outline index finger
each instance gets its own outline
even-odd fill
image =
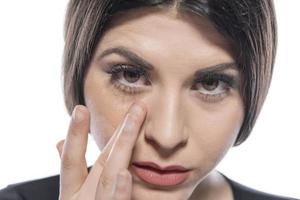
[[[112,149],[108,157],[103,170],[103,174],[102,181],[107,181],[112,182],[113,180],[121,169],[128,168],[134,146],[141,126],[143,122],[146,115],[146,109],[145,105],[141,102],[135,102],[131,107],[125,118],[125,119],[117,134],[116,138],[113,144]]]
[[[135,102],[131,107],[125,118],[125,119],[117,135],[117,137],[114,143],[106,164],[110,167],[116,167],[116,169],[128,168],[129,163],[131,158],[132,151],[136,141],[141,126],[144,120],[144,118],[146,114],[146,109],[143,103],[141,102]],[[114,171],[113,168],[110,168],[111,171]]]
[[[115,130],[113,134],[105,146],[102,150],[96,161],[93,166],[92,165],[91,172],[88,174],[94,173],[99,174],[101,174],[107,159],[111,151],[113,144],[114,144],[120,129],[122,125],[123,124],[119,124]],[[97,173],[96,172],[97,170]]]
[[[98,181],[99,183],[99,178],[106,163],[109,156],[110,155],[114,145],[118,146],[118,144],[115,144],[117,139],[117,138],[121,137],[117,135],[119,135],[124,126],[124,124],[126,120],[126,114],[125,116],[122,123],[119,124],[111,137],[105,146],[102,150],[101,153],[89,172],[88,179],[89,180],[84,183],[83,187],[86,190],[93,191],[91,192],[96,193],[97,185]],[[130,108],[129,110],[127,113],[131,112],[130,111]],[[132,154],[130,153],[129,153],[130,155]],[[93,187],[96,186],[95,188]]]

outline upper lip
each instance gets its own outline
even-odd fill
[[[132,162],[133,165],[140,167],[147,167],[155,169],[161,171],[171,171],[184,172],[188,171],[188,169],[182,166],[178,165],[171,165],[163,167],[162,167],[159,165],[153,162],[149,161],[144,161],[142,162]]]

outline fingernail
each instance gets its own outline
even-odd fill
[[[142,113],[143,112],[143,108],[141,107],[142,106],[137,103],[135,103],[132,105],[131,112],[138,115]]]
[[[77,123],[78,122],[82,121],[84,117],[81,112],[79,108],[79,106],[75,106],[75,107],[72,113],[72,120]]]

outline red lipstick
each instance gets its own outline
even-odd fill
[[[174,165],[163,167],[162,167],[157,164],[153,162],[134,162],[133,161],[132,166],[134,172],[139,178],[148,183],[159,186],[172,186],[177,185],[182,183],[188,178],[189,172],[190,170],[185,168],[185,167],[178,165]]]

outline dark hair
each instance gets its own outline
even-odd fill
[[[83,93],[83,85],[86,72],[96,47],[107,26],[110,19],[118,12],[136,8],[149,7],[165,8],[174,5],[177,10],[191,12],[200,16],[207,18],[215,27],[232,45],[236,53],[235,59],[242,76],[242,82],[241,93],[244,104],[245,117],[238,136],[234,146],[241,144],[249,135],[253,127],[260,112],[268,92],[272,77],[274,63],[277,45],[277,29],[275,12],[272,0],[70,0],[66,14],[64,35],[65,43],[62,75],[65,103],[69,115],[77,104],[85,105]]]

